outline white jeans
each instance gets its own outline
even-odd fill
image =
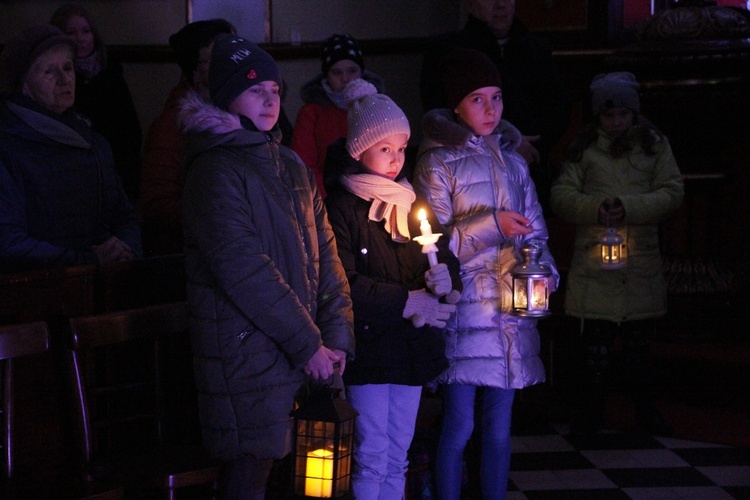
[[[355,424],[352,484],[353,493],[357,500],[401,500],[404,496],[406,471],[408,466],[407,453],[413,437],[422,387],[390,384],[372,384],[368,385],[347,385],[347,396],[350,402],[359,413]]]

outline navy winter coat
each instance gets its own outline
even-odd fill
[[[306,379],[302,368],[323,343],[327,348],[344,350],[350,359],[354,352],[351,303],[346,277],[338,257],[334,236],[311,172],[288,147],[279,146],[279,134],[256,131],[250,122],[202,102],[193,92],[180,113],[186,135],[187,176],[184,197],[185,255],[195,372],[204,444],[213,456],[227,461],[246,454],[259,458],[281,458],[291,450],[291,414],[295,393]]]
[[[61,116],[47,111],[29,98],[16,94],[4,96],[0,105],[0,272],[4,273],[88,264],[96,264],[98,260],[91,247],[102,243],[113,235],[127,244],[138,258],[142,253],[140,228],[134,207],[125,193],[115,170],[110,147],[104,138],[93,132],[84,121],[71,111]]]

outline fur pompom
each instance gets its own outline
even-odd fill
[[[377,94],[377,90],[374,85],[360,78],[349,83],[344,90],[344,96],[347,104],[362,100],[366,97]]]

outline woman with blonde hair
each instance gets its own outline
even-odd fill
[[[74,39],[77,48],[75,56],[76,91],[76,110],[90,120],[92,129],[104,136],[110,144],[114,156],[116,168],[128,195],[135,200],[138,196],[139,186],[142,131],[130,91],[125,79],[121,63],[108,54],[101,35],[87,10],[77,4],[66,4],[57,9],[49,22]]]

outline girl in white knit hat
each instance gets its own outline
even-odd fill
[[[348,365],[344,377],[349,401],[359,413],[356,423],[352,488],[356,499],[401,499],[404,493],[408,451],[413,436],[422,387],[440,373],[446,366],[441,328],[453,313],[461,289],[457,258],[448,250],[447,235],[437,241],[437,264],[431,267],[414,237],[420,234],[419,207],[424,210],[434,233],[443,232],[425,200],[418,200],[403,170],[410,130],[408,121],[402,110],[388,97],[378,93],[372,84],[360,79],[349,84],[344,92],[348,101],[348,139],[342,139],[328,148],[326,173],[332,177],[326,203],[341,259],[351,288],[355,322],[355,359]]]

